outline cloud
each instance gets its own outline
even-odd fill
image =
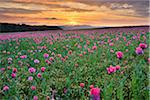
[[[40,10],[32,10],[19,8],[2,8],[1,6],[0,11],[0,13],[9,13],[18,14],[16,13],[21,14],[33,14],[40,13],[42,11]]]
[[[149,14],[148,9],[149,5],[149,1],[147,0],[113,0],[91,0],[93,1],[89,0],[55,0],[21,0],[1,0],[1,2],[0,7],[9,8],[14,8],[32,10],[40,10],[59,11],[63,11],[70,12],[72,11],[83,12],[100,11],[98,12],[104,11],[108,11],[109,12],[115,10],[117,11],[123,10],[125,9],[134,10],[135,14],[137,14],[133,16],[144,17],[148,17]],[[118,15],[124,15],[126,16],[126,14],[121,14],[118,13]],[[131,16],[131,14],[127,14],[128,15]],[[105,6],[105,10],[104,8]],[[107,10],[106,9],[107,7]]]
[[[32,5],[32,3],[30,4],[19,3],[11,2],[1,2],[0,7],[1,8],[13,8],[20,9],[33,10],[46,10],[50,8],[44,5],[39,5],[41,4],[38,5],[33,3]]]
[[[51,20],[62,20],[54,17],[51,18],[41,18],[39,19]]]
[[[111,3],[110,6],[110,8],[114,10],[117,9],[129,9],[133,7],[133,5],[130,5],[126,3],[125,4],[115,3]]]
[[[102,7],[100,6],[105,6],[109,9],[114,10],[118,10],[123,9],[121,10],[126,9],[130,9],[134,10],[136,15],[133,16],[144,17],[149,17],[149,0],[92,0],[92,3],[91,0],[75,0],[71,2],[76,2],[86,4],[92,6],[97,6]],[[127,16],[124,14],[123,14],[123,15]]]
[[[97,0],[41,0],[0,0],[0,14],[2,15],[0,21],[7,21],[20,22],[25,21],[28,23],[35,23],[52,24],[69,24],[74,23],[82,25],[83,24],[102,24],[109,23],[109,22],[113,24],[117,23],[117,20],[120,23],[129,23],[131,22],[135,23],[137,19],[137,23],[142,23],[148,21],[149,16],[149,4],[148,0]],[[126,19],[126,21],[123,20]],[[105,18],[107,19],[102,19]],[[121,18],[123,19],[118,19]],[[144,20],[143,22],[141,21]]]

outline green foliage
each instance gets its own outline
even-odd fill
[[[149,94],[148,86],[149,82],[148,77],[148,63],[147,59],[149,58],[148,48],[144,50],[144,54],[138,56],[135,52],[135,48],[138,47],[139,43],[146,42],[144,43],[149,44],[150,43],[148,39],[145,41],[143,40],[142,36],[146,36],[148,38],[148,33],[142,34],[141,39],[137,41],[137,39],[133,40],[132,37],[138,35],[135,33],[120,33],[112,34],[108,33],[104,34],[100,34],[96,33],[91,35],[95,37],[93,40],[90,36],[82,34],[78,36],[81,38],[76,38],[56,39],[57,41],[53,40],[53,44],[49,44],[49,37],[39,38],[35,38],[41,40],[41,43],[36,43],[33,38],[25,38],[19,39],[19,44],[14,40],[4,41],[0,45],[0,68],[5,68],[5,71],[0,71],[0,85],[1,89],[0,94],[0,99],[8,100],[9,99],[13,100],[28,99],[32,99],[36,95],[42,100],[48,96],[52,97],[53,93],[51,92],[56,91],[55,96],[64,100],[88,100],[90,97],[90,89],[89,87],[92,83],[95,87],[99,87],[101,90],[100,97],[101,95],[102,100],[137,100],[148,100]],[[106,69],[111,65],[115,66],[119,64],[122,68],[114,73],[108,74]],[[45,52],[55,59],[50,64],[46,64],[45,60],[50,58],[44,58],[43,55]],[[124,55],[120,61],[116,56],[116,51],[122,51]],[[16,78],[11,78],[12,70],[13,68],[17,68]],[[108,38],[102,38],[107,35],[112,40],[113,46],[110,46],[108,42]],[[29,67],[34,67],[37,71],[34,73],[29,73]],[[9,86],[9,91],[3,91],[3,86]],[[91,51],[94,45],[96,45],[97,49],[90,52],[88,51],[88,47]],[[37,59],[41,62],[39,64],[35,64],[33,60]],[[41,67],[46,67],[46,72],[41,72]],[[33,81],[28,81],[28,76],[33,76]],[[36,86],[36,90],[34,91],[30,89],[32,85]],[[20,58],[20,55],[27,55],[27,58],[23,59]],[[118,34],[120,38],[117,42],[116,40],[115,42],[116,34]],[[37,76],[38,72],[42,74],[42,78],[38,78]],[[79,87],[81,82],[85,84],[84,88]],[[12,60],[11,64],[8,64],[8,60],[11,56]],[[66,37],[72,36],[77,34],[65,34]],[[131,44],[126,47],[126,43],[131,40]],[[68,55],[68,59],[63,60],[61,59]],[[46,49],[37,48],[39,47],[46,46]],[[68,50],[72,50],[72,54],[68,54]],[[85,44],[88,39],[91,44]],[[106,44],[100,44],[101,41],[106,42]],[[62,58],[58,57],[58,53],[62,55]],[[126,37],[126,41],[123,40],[123,36]],[[66,88],[66,93],[64,93],[64,88]],[[113,52],[109,51],[113,49]],[[55,37],[50,36],[54,39]],[[10,66],[10,69],[7,67]],[[82,56],[78,55],[82,54]],[[83,53],[86,52],[86,54]]]

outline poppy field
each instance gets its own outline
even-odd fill
[[[62,31],[56,31],[34,32],[14,33],[0,34],[0,100],[148,100],[149,98],[149,76],[148,78],[150,60],[149,53],[149,45],[150,41],[148,28],[140,28],[106,29],[96,30]]]

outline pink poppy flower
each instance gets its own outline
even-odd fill
[[[46,59],[45,61],[47,64],[49,60]]]
[[[65,59],[68,59],[68,56],[65,56]]]
[[[38,73],[37,76],[39,78],[43,77],[42,76],[41,73]]]
[[[27,70],[31,73],[35,73],[36,71],[36,69],[32,67]]]
[[[54,61],[54,58],[52,57],[49,58],[50,61]]]
[[[81,57],[84,55],[80,54],[78,55]]]
[[[41,67],[41,71],[43,72],[47,69],[45,67]]]
[[[38,96],[34,96],[33,99],[34,100],[38,100]]]
[[[50,96],[48,96],[47,95],[46,100],[50,100]]]
[[[0,70],[3,71],[5,71],[5,68],[1,68]]]
[[[126,53],[127,52],[130,50],[126,49]]]
[[[114,50],[111,49],[110,52],[113,53],[114,53]]]
[[[147,44],[143,43],[140,43],[139,46],[140,48],[145,49],[147,48]]]
[[[116,70],[120,70],[120,66],[118,64],[116,67]]]
[[[69,50],[68,53],[70,56],[72,54],[72,50]]]
[[[87,39],[86,44],[89,45],[90,43],[89,39],[88,41]]]
[[[53,43],[51,40],[50,42],[51,46]]]
[[[82,88],[86,85],[84,83],[80,83],[80,87]]]
[[[122,37],[124,38],[124,41],[126,41],[126,37]]]
[[[100,89],[98,88],[93,88],[90,90],[90,94],[96,96],[100,95]]]
[[[109,43],[109,46],[114,46],[114,43]]]
[[[47,65],[51,65],[51,62],[50,61],[46,62],[49,64]]]
[[[116,72],[116,67],[111,66],[108,68],[107,69],[108,74],[110,74],[114,72]]]
[[[90,89],[94,88],[94,85],[90,85]]]
[[[3,89],[4,91],[8,91],[9,89],[9,87],[8,86],[4,86]]]
[[[92,88],[90,91],[90,95],[92,96],[92,100],[100,100],[100,89],[98,88]]]
[[[58,57],[61,58],[63,56],[60,54],[58,54]]]
[[[123,55],[124,54],[120,51],[118,51],[117,53],[116,51],[117,58],[122,59]]]
[[[34,62],[35,63],[37,64],[41,62],[37,59],[35,59]]]
[[[75,67],[78,67],[78,64],[76,62]]]
[[[50,55],[46,53],[42,56],[44,56],[44,58],[48,58],[49,56]]]
[[[132,39],[136,39],[137,37],[138,36],[133,36]]]
[[[77,47],[81,49],[83,47],[79,45],[77,45],[79,46]]]
[[[64,63],[66,60],[65,58],[61,58],[61,59]]]
[[[32,91],[33,90],[36,90],[36,86],[31,86]]]
[[[29,79],[27,80],[32,81],[33,79],[33,77],[31,76],[27,78]]]
[[[141,47],[137,47],[135,51],[137,55],[138,54],[143,54],[144,52],[142,48]]]
[[[8,61],[12,61],[13,59],[12,58],[8,58]]]
[[[84,50],[83,54],[85,55],[86,53]]]
[[[17,74],[13,73],[11,74],[12,78],[15,78],[17,76],[15,75]]]
[[[63,91],[66,95],[67,92],[67,88],[64,88]]]
[[[150,65],[150,58],[148,58],[148,62]]]
[[[42,49],[46,49],[47,47],[46,46],[42,46]]]
[[[84,45],[84,48],[87,49],[87,45]]]
[[[96,50],[97,48],[97,46],[93,46],[92,49],[92,50]]]
[[[27,55],[24,55],[20,56],[21,59],[23,59],[27,58]]]
[[[121,71],[120,74],[124,74],[124,71]]]
[[[7,66],[7,69],[10,70],[12,68],[9,66]]]
[[[17,68],[13,68],[13,73],[16,73],[17,72]]]
[[[56,48],[52,49],[55,50],[56,50]]]

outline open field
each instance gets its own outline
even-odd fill
[[[49,100],[53,99],[58,100],[90,100],[88,99],[97,100],[149,100],[149,76],[148,78],[150,58],[149,55],[149,43],[150,45],[149,32],[148,27],[136,27],[134,28],[96,29],[94,30],[79,30],[69,31],[57,30],[53,31],[33,32],[12,33],[0,34],[0,96],[0,100],[38,100]]]

